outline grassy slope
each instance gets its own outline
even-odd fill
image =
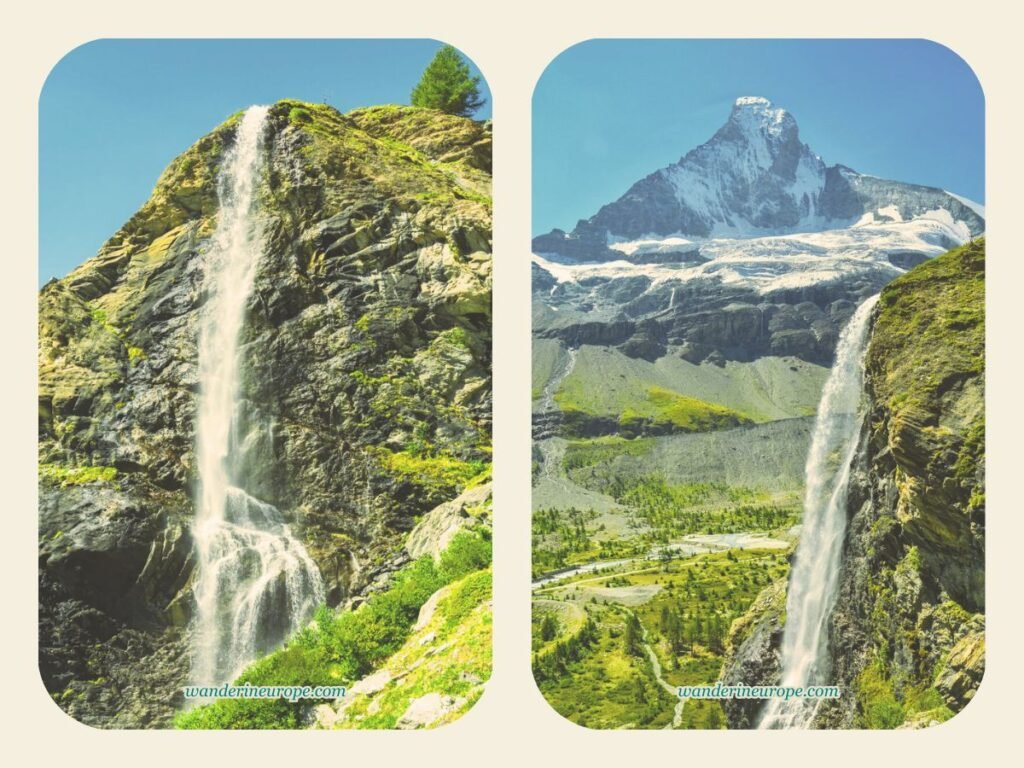
[[[436,727],[457,719],[473,706],[483,692],[483,686],[490,674],[492,655],[492,616],[489,606],[491,594],[491,570],[473,573],[444,589],[433,617],[427,624],[409,636],[403,646],[381,666],[391,674],[391,681],[379,692],[354,696],[346,705],[334,727],[341,729],[393,729],[414,700],[430,693],[453,699],[450,710],[427,727]]]
[[[938,433],[960,432],[965,438],[955,466],[958,484],[974,484],[976,472],[983,472],[984,452],[985,291],[985,242],[983,238],[923,264],[890,284],[883,292],[867,361],[876,401],[888,407],[893,423],[906,419],[919,420]],[[952,409],[944,401],[949,395],[957,399]],[[982,495],[971,504],[984,504]]]
[[[545,386],[551,378],[565,353],[564,348],[558,340],[534,338],[532,344],[532,396],[535,401],[541,398]]]
[[[673,356],[665,356],[654,363],[628,357],[613,348],[585,346],[580,348],[573,370],[561,384],[557,396],[560,406],[596,415],[617,417],[631,409],[639,415],[657,418],[664,413],[664,408],[651,393],[661,390],[725,409],[741,417],[758,421],[813,415],[828,369],[791,358],[762,358],[752,363],[729,362],[722,368],[709,364],[697,365]],[[539,344],[535,341],[534,364],[534,396],[543,388],[545,371],[550,371],[555,356],[550,341],[544,340]]]

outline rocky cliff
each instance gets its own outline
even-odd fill
[[[851,489],[850,518],[838,602],[829,627],[834,680],[855,694],[821,716],[821,724],[870,727],[915,727],[942,720],[961,710],[972,699],[984,672],[984,537],[985,533],[984,300],[985,242],[981,239],[915,269],[883,291],[866,361],[866,386],[870,407]]]
[[[972,700],[984,672],[984,535],[985,531],[984,450],[984,242],[982,238],[913,269],[883,289],[866,355],[866,416],[849,488],[849,519],[840,575],[840,592],[828,628],[832,683],[843,687],[842,699],[822,706],[814,723],[816,727],[919,728],[950,718]],[[775,682],[785,603],[775,598],[777,586],[767,590],[748,616],[734,625],[725,676],[729,682]],[[755,725],[757,705],[730,703],[726,710],[734,728]]]
[[[270,109],[267,170],[258,192],[266,245],[244,321],[242,392],[249,416],[236,435],[248,476],[263,478],[256,494],[283,511],[323,573],[330,605],[343,605],[381,586],[408,560],[403,542],[419,516],[452,499],[490,468],[490,297],[491,277],[490,126],[428,110],[381,106],[342,114],[327,106],[282,100]],[[49,282],[40,293],[39,451],[40,455],[40,668],[47,687],[63,709],[84,722],[103,726],[142,727],[166,724],[180,701],[176,696],[186,673],[194,562],[189,529],[193,513],[197,319],[204,303],[202,260],[217,218],[217,169],[237,127],[237,114],[171,162],[145,205],[87,262],[63,279]]]

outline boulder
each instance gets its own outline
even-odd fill
[[[411,531],[406,542],[406,550],[411,558],[415,559],[428,554],[438,561],[441,553],[457,533],[474,522],[472,510],[480,508],[491,498],[492,483],[485,483],[467,490],[451,501],[438,506],[429,512]]]

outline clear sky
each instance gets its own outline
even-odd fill
[[[802,139],[829,165],[840,163],[867,174],[943,188],[984,204],[984,98],[975,75],[959,56],[939,44],[921,40],[598,40],[584,42],[562,53],[544,72],[533,98],[533,233],[540,234],[557,227],[566,230],[623,194],[633,182],[672,162],[711,137],[727,119],[734,99],[746,95],[766,97],[795,115]]]
[[[410,92],[441,43],[428,40],[98,40],[73,50],[55,65],[40,95],[40,285],[53,276],[62,276],[91,256],[147,199],[160,173],[176,156],[240,108],[289,98],[328,103],[343,111],[362,106],[392,103],[408,104]],[[474,116],[480,119],[491,117],[490,94],[483,79],[480,88],[488,103]]]

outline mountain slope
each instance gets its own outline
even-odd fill
[[[867,176],[840,165],[829,166],[801,140],[795,117],[761,97],[740,97],[727,120],[709,141],[689,152],[676,163],[649,176],[568,234],[557,230],[533,239],[533,333],[545,351],[540,364],[550,373],[534,381],[535,396],[548,395],[539,417],[541,433],[550,432],[551,395],[557,403],[574,378],[550,365],[569,350],[602,347],[665,369],[676,357],[704,368],[793,358],[817,366],[829,366],[840,331],[860,302],[915,266],[967,241],[984,230],[983,208],[942,190]],[[795,415],[786,402],[758,400],[753,417]],[[738,365],[721,378],[758,379]],[[689,395],[689,376],[680,371],[680,383],[669,388]],[[720,405],[735,403],[735,387],[726,386]],[[628,385],[636,391],[645,385],[641,377]]]
[[[242,392],[250,418],[238,427],[241,458],[249,475],[263,479],[253,492],[280,509],[323,573],[330,605],[341,606],[382,585],[409,560],[402,543],[418,516],[455,497],[472,480],[488,471],[490,459],[490,126],[428,110],[380,106],[342,114],[328,106],[282,100],[269,109],[267,172],[259,185],[260,217],[266,240],[244,322]],[[194,571],[190,525],[193,513],[197,317],[204,303],[203,258],[218,215],[217,168],[233,140],[240,115],[235,115],[173,161],[142,208],[89,260],[62,280],[51,281],[40,291],[40,664],[46,686],[67,712],[93,725],[141,727],[166,724],[178,704],[187,661]]]

